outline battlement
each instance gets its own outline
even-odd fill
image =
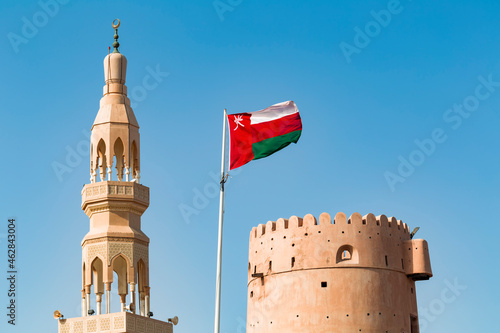
[[[388,228],[392,231],[396,230],[400,231],[404,234],[409,234],[409,227],[400,220],[398,220],[394,217],[388,217],[385,215],[376,216],[370,213],[364,216],[358,213],[353,213],[348,219],[344,213],[340,212],[336,214],[332,221],[330,214],[323,212],[319,218],[319,222],[312,214],[308,214],[302,218],[296,216],[292,216],[288,219],[281,218],[276,221],[269,221],[265,224],[260,224],[256,227],[253,228],[250,234],[250,242],[254,238],[259,238],[265,235],[267,230],[268,235],[277,230],[288,229],[292,230],[306,226],[319,226],[320,231],[322,226],[337,226],[358,225],[371,226],[375,225],[381,228]]]
[[[253,228],[250,234],[249,268],[248,275],[249,281],[258,277],[297,270],[352,267],[354,265],[365,268],[390,270],[413,276],[417,279],[423,279],[432,275],[426,242],[418,246],[412,245],[418,240],[410,240],[409,226],[396,218],[380,215],[368,214],[364,216],[358,213],[354,213],[348,218],[344,213],[340,212],[335,215],[333,221],[329,213],[322,213],[317,220],[313,215],[308,214],[302,218],[293,216],[288,219],[281,218],[276,221],[270,221]]]

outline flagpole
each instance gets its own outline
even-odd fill
[[[220,329],[220,314],[221,292],[221,277],[222,255],[222,243],[223,227],[224,205],[224,187],[226,179],[225,178],[225,164],[226,142],[227,110],[224,108],[222,150],[221,169],[220,194],[219,216],[218,239],[217,265],[216,288],[215,316],[214,329],[214,333],[219,333]]]

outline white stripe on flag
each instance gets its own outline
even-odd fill
[[[274,120],[299,112],[298,109],[293,101],[288,101],[286,102],[278,103],[260,111],[252,112],[250,120],[251,120],[251,124],[255,124],[262,123]]]

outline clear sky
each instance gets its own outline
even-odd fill
[[[422,332],[492,332],[500,307],[498,301],[499,176],[500,72],[500,5],[499,1],[419,0],[319,1],[263,0],[147,1],[4,0],[0,4],[0,101],[2,154],[0,168],[2,177],[0,239],[0,277],[7,274],[7,218],[18,219],[18,325],[14,328],[6,324],[7,280],[0,281],[0,332],[56,332],[57,326],[51,314],[57,308],[67,317],[80,316],[81,242],[89,227],[89,220],[80,207],[82,185],[89,182],[88,134],[99,107],[104,82],[102,62],[113,40],[112,19],[121,18],[120,50],[128,59],[127,83],[141,131],[142,183],[151,188],[151,205],[143,216],[143,229],[150,237],[151,306],[157,320],[179,315],[178,333],[213,331],[218,205],[213,174],[219,173],[223,108],[230,113],[255,111],[282,101],[294,100],[302,113],[303,131],[300,142],[266,159],[251,162],[232,175],[227,185],[223,265],[222,332],[244,332],[249,232],[253,226],[283,217],[339,212],[395,216],[413,227],[421,226],[418,236],[429,242],[434,277],[429,281],[416,283]],[[142,80],[153,72],[157,84],[146,89]],[[180,211],[188,206],[197,212],[188,216]],[[65,165],[64,173],[54,171],[55,166]]]

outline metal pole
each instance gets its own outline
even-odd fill
[[[224,108],[223,127],[222,152],[221,167],[220,197],[219,214],[218,244],[217,266],[216,287],[215,319],[214,326],[214,333],[219,333],[220,329],[220,314],[221,292],[221,276],[222,254],[222,243],[223,227],[224,205],[224,194],[225,172],[225,160],[226,140],[227,110]]]

